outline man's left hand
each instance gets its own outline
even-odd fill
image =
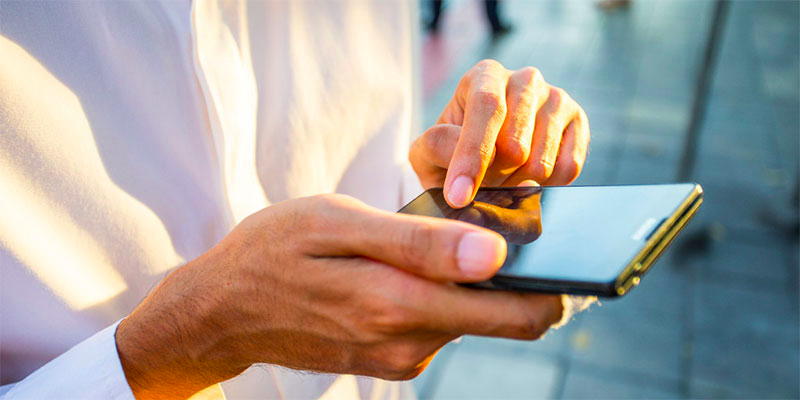
[[[409,159],[424,188],[443,186],[448,203],[455,208],[464,207],[472,201],[479,186],[515,186],[529,179],[544,185],[565,185],[577,178],[583,166],[590,137],[588,119],[582,108],[562,89],[547,84],[538,70],[530,67],[510,72],[495,60],[483,60],[470,69],[461,80],[454,95],[437,122],[414,142],[409,155]]]

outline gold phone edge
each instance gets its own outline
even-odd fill
[[[615,289],[618,295],[623,295],[632,287],[639,283],[637,278],[648,271],[650,268],[688,223],[691,218],[695,215],[703,201],[703,191],[701,185],[695,184],[691,193],[681,204],[678,210],[664,223],[659,228],[643,248],[625,268],[624,278],[618,281]],[[635,277],[630,277],[638,272]]]

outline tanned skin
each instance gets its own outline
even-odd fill
[[[441,346],[464,334],[535,340],[563,316],[560,296],[473,290],[452,283],[481,281],[493,276],[505,258],[506,243],[498,234],[463,222],[389,213],[372,208],[354,199],[339,195],[325,195],[277,203],[246,218],[223,240],[201,256],[169,274],[119,326],[116,335],[117,347],[127,380],[137,399],[185,398],[213,384],[232,378],[258,361],[297,369],[371,376],[394,380],[409,379],[421,373]],[[568,184],[580,174],[589,140],[588,122],[582,109],[562,90],[548,85],[534,67],[511,72],[495,61],[485,59],[467,72],[438,122],[415,141],[408,157],[424,188],[443,185],[448,203],[457,209],[471,203],[479,185],[513,186],[523,183]]]

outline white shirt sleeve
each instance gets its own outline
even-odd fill
[[[20,399],[120,399],[133,400],[134,397],[125,377],[116,347],[115,333],[120,320],[82,342],[40,368],[21,381],[16,383],[5,393],[0,395],[3,400]]]

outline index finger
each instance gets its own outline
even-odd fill
[[[474,76],[467,77],[456,93],[457,98],[463,102],[464,114],[463,128],[447,171],[444,188],[447,201],[453,208],[462,208],[470,203],[482,181],[494,153],[496,140],[506,115],[506,86],[508,78],[508,71],[495,61],[488,60],[479,63]]]

